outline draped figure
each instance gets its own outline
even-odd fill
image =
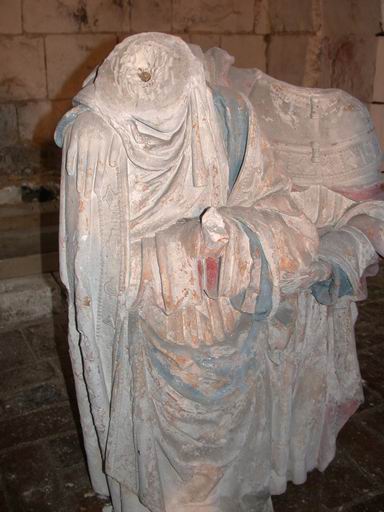
[[[56,142],[63,148],[60,233],[61,277],[69,293],[69,344],[90,476],[95,492],[111,497],[114,512],[272,512],[271,495],[284,493],[288,480],[300,485],[313,468],[323,471],[334,457],[337,433],[363,400],[354,336],[357,301],[366,297],[365,276],[375,273],[379,254],[384,255],[384,210],[381,198],[380,151],[366,107],[342,91],[298,88],[275,80],[260,71],[235,69],[232,57],[219,48],[206,52],[171,35],[148,33],[126,38],[86,80],[73,105],[56,128]]]

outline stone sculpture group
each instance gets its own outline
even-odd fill
[[[382,156],[366,107],[343,91],[299,88],[280,82],[255,69],[234,68],[234,59],[218,47],[205,52],[168,34],[146,33],[126,38],[88,78],[74,100],[74,107],[57,126],[56,141],[63,149],[61,200],[61,276],[69,294],[69,342],[90,475],[95,492],[111,497],[114,512],[272,512],[271,495],[283,493],[288,482],[303,483],[309,470],[324,470],[334,456],[337,433],[363,400],[354,336],[356,302],[366,296],[365,277],[377,271],[378,254],[384,255],[384,205],[381,190],[380,165]]]

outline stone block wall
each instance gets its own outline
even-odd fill
[[[72,98],[89,72],[107,55],[117,42],[130,34],[145,31],[159,31],[177,34],[188,42],[199,44],[204,49],[219,45],[235,56],[237,65],[243,67],[257,67],[276,77],[299,85],[326,87],[342,87],[367,103],[383,99],[383,56],[376,70],[377,45],[380,31],[380,0],[0,0],[0,188],[12,183],[18,184],[58,176],[60,153],[54,146],[52,140],[54,128],[61,115],[70,107]],[[378,52],[384,56],[384,48],[380,41]]]
[[[375,75],[373,86],[373,95],[372,102],[370,106],[370,110],[374,124],[383,148],[384,148],[384,0],[381,0],[381,29],[377,37],[377,53]]]

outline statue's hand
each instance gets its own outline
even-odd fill
[[[209,208],[203,215],[201,219],[201,249],[199,267],[198,267],[203,289],[209,298],[217,298],[218,294],[220,266],[220,257],[229,239],[229,235],[223,218],[215,208]]]
[[[209,208],[203,215],[201,219],[202,237],[203,241],[202,248],[204,255],[212,257],[218,257],[222,252],[229,239],[229,235],[223,216],[214,208]]]
[[[72,176],[76,175],[77,190],[82,195],[86,197],[90,196],[92,190],[98,191],[101,187],[103,175],[109,166],[116,166],[118,162],[122,145],[119,137],[108,124],[104,122],[102,118],[93,112],[85,111],[78,116],[74,122],[65,129],[64,138],[64,146],[65,168],[68,174]]]
[[[314,261],[308,271],[304,274],[300,276],[296,276],[290,280],[285,280],[281,285],[281,290],[284,294],[288,295],[294,293],[299,290],[305,290],[310,289],[311,286],[316,283],[325,281],[329,279],[332,275],[332,265],[328,262],[322,260]]]
[[[250,250],[248,237],[237,222],[225,217],[215,208],[209,208],[201,218],[202,233],[201,254],[204,265],[204,290],[211,299],[220,296],[230,298],[237,295],[248,287],[251,277],[251,271],[253,260]],[[258,276],[252,276],[257,280]]]

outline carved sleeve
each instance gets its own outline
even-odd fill
[[[366,289],[365,276],[375,274],[379,255],[384,256],[384,203],[380,201],[365,201],[349,208],[334,227],[334,228],[322,236],[319,253],[321,258],[332,263],[333,267],[339,267],[345,273],[350,283],[354,300],[361,300],[366,298]]]

